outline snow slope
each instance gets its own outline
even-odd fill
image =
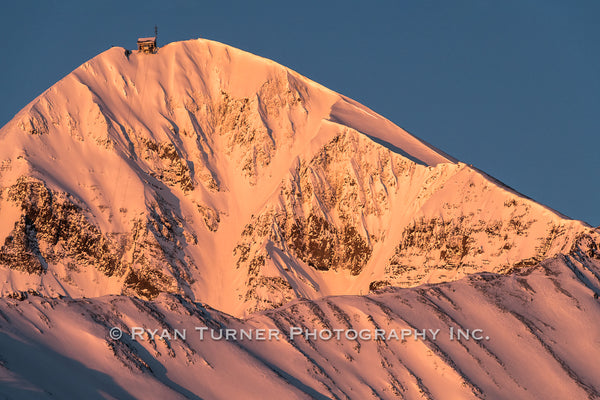
[[[592,296],[593,290],[599,291],[600,260],[582,268],[582,256],[556,258],[516,275],[475,274],[454,282],[404,289],[392,288],[379,295],[326,297],[318,300],[295,300],[286,306],[241,320],[178,296],[162,294],[153,302],[122,296],[108,296],[91,299],[47,299],[30,295],[26,300],[1,299],[0,346],[2,357],[0,394],[15,399],[69,398],[270,399],[447,399],[451,398],[536,399],[545,398],[600,399],[600,382],[597,371],[600,305]],[[312,331],[343,329],[397,331],[417,329],[440,330],[435,339],[407,336],[402,340],[327,340],[299,335],[290,340],[288,333],[293,326]],[[213,340],[207,335],[202,341],[194,327],[217,329],[276,329],[283,333],[279,340]],[[481,329],[490,340],[450,340],[449,329]],[[152,341],[147,333],[133,341],[128,334],[134,326],[159,331]],[[120,327],[126,334],[117,341],[109,337],[110,327]],[[174,339],[174,330],[189,330],[186,340]],[[593,287],[583,283],[590,277]]]

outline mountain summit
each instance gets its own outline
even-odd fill
[[[50,296],[89,297],[120,293],[153,300],[161,292],[174,293],[236,315],[277,307],[295,298],[314,298],[337,294],[363,294],[389,286],[411,287],[425,283],[451,281],[480,271],[508,272],[572,250],[581,240],[598,234],[582,222],[570,220],[514,191],[413,136],[371,110],[276,63],[216,42],[201,39],[169,44],[152,55],[112,48],[83,64],[26,106],[0,132],[0,176],[2,225],[0,229],[2,294],[31,290]]]

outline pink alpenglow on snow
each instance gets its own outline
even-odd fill
[[[541,205],[416,137],[366,107],[272,61],[210,40],[193,40],[168,44],[148,54],[113,47],[83,64],[31,102],[0,130],[0,295],[1,394],[9,398],[121,398],[285,399],[446,398],[600,398],[598,373],[600,322],[600,238],[598,230]]]

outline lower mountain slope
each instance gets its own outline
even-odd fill
[[[91,299],[49,299],[30,294],[17,299],[3,298],[0,305],[0,344],[2,357],[0,394],[9,398],[30,399],[59,398],[120,398],[225,399],[229,398],[264,399],[387,399],[508,398],[531,399],[547,398],[600,399],[597,361],[600,356],[600,301],[592,295],[600,292],[600,262],[597,250],[582,248],[573,256],[559,256],[511,274],[477,273],[450,283],[428,284],[413,288],[389,288],[376,295],[327,297],[317,300],[296,300],[283,307],[239,319],[177,295],[161,294],[154,302],[122,296],[107,296]],[[302,334],[288,339],[291,327],[307,331],[382,331],[412,332],[402,340],[323,339]],[[194,327],[218,330],[276,329],[283,333],[279,340],[212,340],[207,332],[203,341]],[[158,332],[154,339],[147,333],[133,341],[127,333],[136,326]],[[450,340],[450,329],[477,332],[476,338]],[[126,333],[119,341],[109,338],[109,328],[120,327]],[[438,331],[434,341],[432,334],[415,339],[412,330]],[[174,337],[175,330],[187,330],[186,341]]]

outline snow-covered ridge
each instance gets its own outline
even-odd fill
[[[178,296],[162,294],[153,302],[122,296],[109,296],[92,299],[46,299],[30,294],[21,299],[0,298],[0,338],[3,344],[0,395],[18,399],[67,398],[94,398],[98,392],[117,398],[185,398],[306,399],[448,399],[512,398],[527,399],[553,398],[592,399],[600,397],[600,384],[596,372],[600,348],[595,344],[600,333],[600,308],[585,281],[594,282],[597,291],[598,260],[584,268],[579,257],[560,257],[514,275],[478,274],[453,282],[407,289],[388,289],[385,293],[366,296],[341,296],[295,301],[280,309],[263,312],[241,320]],[[237,333],[259,329],[279,331],[279,340],[213,340],[209,328],[217,339],[221,330],[230,329]],[[387,340],[362,339],[346,340],[345,334],[354,330],[372,335],[382,329]],[[489,340],[450,339],[450,330],[475,331]],[[322,332],[342,330],[341,339],[321,340]],[[147,331],[133,342],[130,332],[140,327],[154,332],[153,338]],[[108,334],[113,326],[125,333],[118,341]],[[389,337],[393,330],[400,337],[404,329],[409,332],[403,341]],[[289,340],[291,329],[300,329],[300,334]],[[175,337],[175,331],[186,332],[186,340]],[[195,328],[206,329],[203,341]]]
[[[497,184],[484,175],[413,136],[371,110],[276,63],[219,43],[201,39],[169,44],[154,54],[142,54],[115,47],[88,61],[34,100],[0,131],[0,281],[3,294],[32,289],[49,296],[91,297],[109,294],[125,294],[152,299],[162,292],[176,293],[237,315],[280,306],[295,298],[316,298],[332,294],[362,294],[388,286],[414,286],[429,282],[451,281],[481,271],[508,272],[571,251],[583,237],[596,242],[598,233],[579,221],[568,220],[559,214]]]

